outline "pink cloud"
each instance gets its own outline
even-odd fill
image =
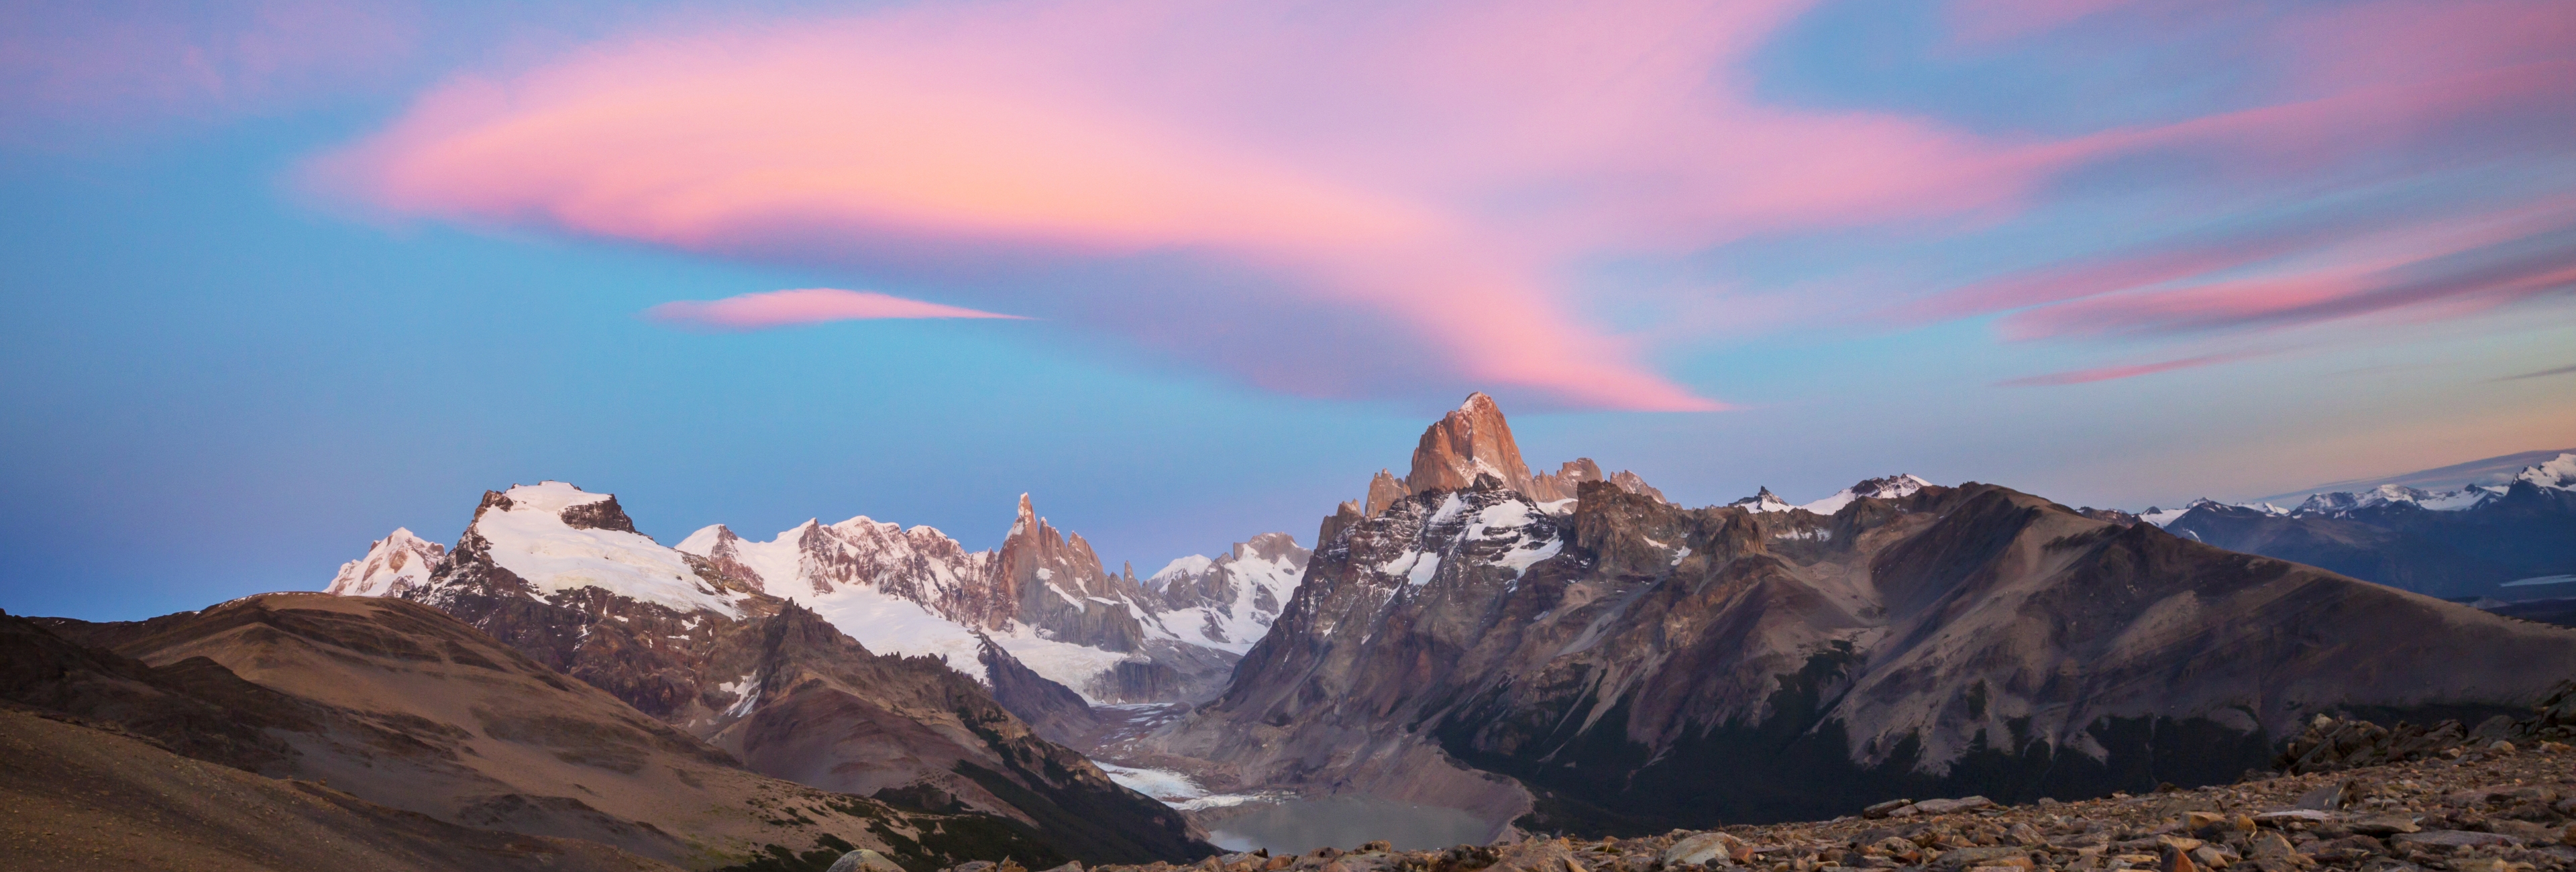
[[[1148,312],[1029,277],[971,288],[1015,309],[1134,336],[1224,328],[1230,317],[1287,306],[1339,311],[1400,326],[1433,356],[1387,355],[1373,332],[1313,335],[1273,356],[1389,361],[1378,390],[1499,384],[1575,407],[1683,410],[1721,407],[1648,367],[1637,342],[1594,325],[1564,301],[1564,272],[1604,250],[1676,254],[1758,233],[1924,218],[2013,204],[2067,155],[1972,137],[1920,119],[1878,112],[1806,112],[1755,102],[1736,65],[1806,2],[1456,3],[1371,7],[1060,0],[926,5],[849,17],[609,42],[513,77],[461,77],[427,94],[387,130],[325,161],[319,173],[338,189],[394,214],[543,227],[715,253],[872,267],[919,266],[920,251],[969,251],[991,271],[1181,257],[1251,278],[1207,287],[1180,306]],[[922,267],[931,281],[957,266]]]
[[[2455,3],[2379,0],[2279,16],[2258,41],[2276,51],[2289,75],[2266,89],[2289,99],[2171,123],[2109,130],[2060,143],[2063,147],[2097,155],[2160,153],[2199,161],[2208,180],[2244,189],[2290,187],[2310,197],[2337,198],[2426,172],[2559,152],[2576,132],[2576,6],[2544,0],[2471,0]],[[1887,310],[1896,320],[1913,323],[2005,312],[1997,327],[2010,339],[2093,337],[2300,326],[2367,316],[2412,320],[2454,317],[2564,291],[2565,236],[2576,223],[2576,197],[2544,186],[2529,192],[2494,191],[2481,202],[2334,207],[2328,215],[2209,231],[2191,237],[2067,259],[1908,301]]]
[[[2123,379],[2238,360],[2250,356],[2245,354],[2209,354],[2185,358],[2151,363],[2102,367],[2046,374],[1997,382],[1997,386],[2060,386]]]
[[[2256,247],[2274,257],[2177,257],[2212,268],[2150,275],[2135,283],[2108,281],[2084,287],[2089,293],[2067,295],[2072,301],[2013,312],[1998,323],[2006,338],[2024,339],[2182,333],[2232,329],[2291,327],[2376,315],[2416,319],[2455,317],[2541,296],[2567,293],[2576,279],[2576,196],[2562,196],[2469,215],[2418,216],[2415,221],[2367,232],[2345,233],[2297,247]]]
[[[387,214],[635,241],[715,255],[850,269],[878,283],[1088,328],[1277,389],[1317,395],[1441,395],[1465,386],[1505,388],[1565,407],[1684,410],[1723,407],[1656,370],[1649,342],[1671,331],[1621,334],[1593,320],[1570,285],[1585,265],[1615,258],[1674,258],[1761,236],[2017,215],[2065,168],[2147,153],[2194,162],[2209,186],[2297,185],[2369,168],[2499,124],[2554,125],[2576,104],[2576,62],[2554,41],[2565,3],[2471,0],[2506,24],[2452,24],[2450,7],[2419,2],[2365,3],[2343,18],[2291,13],[2250,39],[2292,67],[2419,48],[2402,75],[2295,76],[2248,90],[2253,108],[2059,139],[1973,134],[1918,116],[1886,111],[1800,109],[1759,100],[1746,61],[1813,0],[1234,4],[1184,0],[1026,0],[912,5],[838,17],[701,26],[608,40],[513,73],[459,76],[423,94],[387,128],[314,164],[322,185]],[[2330,231],[2290,231],[2077,259],[1911,304],[1899,316],[1916,321],[2003,312],[2010,335],[2093,335],[2275,317],[2329,317],[2341,301],[2376,299]],[[1966,0],[1951,11],[1992,38],[2125,10],[2119,0]],[[2157,14],[2168,25],[2224,6],[2191,4]],[[2514,48],[2493,55],[2458,48],[2492,36]]]
[[[648,308],[645,317],[666,323],[722,330],[752,330],[849,320],[899,319],[1019,319],[1023,316],[1007,315],[898,297],[881,293],[827,288],[810,288],[747,294],[711,301],[675,301]]]

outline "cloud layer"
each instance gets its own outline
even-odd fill
[[[612,40],[511,73],[457,77],[423,95],[389,127],[316,165],[324,184],[387,213],[639,241],[704,253],[840,268],[877,286],[1078,325],[1278,389],[1321,395],[1408,396],[1493,385],[1564,407],[1699,411],[1724,405],[1663,373],[1642,336],[1614,330],[1583,304],[1584,271],[1607,261],[1681,262],[1719,246],[1862,227],[1960,233],[2084,194],[2060,182],[2070,171],[2128,159],[2190,166],[2180,191],[2218,201],[2250,189],[2304,196],[2385,183],[2390,159],[2487,160],[2568,135],[2576,94],[2568,4],[2522,0],[2337,4],[2238,26],[2283,66],[2250,71],[2252,102],[2056,139],[1968,129],[1915,112],[1794,106],[1761,98],[1753,62],[1811,0],[1234,4],[1185,0],[990,0],[909,6],[836,17],[715,26]],[[1996,317],[2006,338],[2118,337],[2330,320],[2381,311],[2458,312],[2558,292],[2570,263],[2526,248],[2568,225],[2568,212],[2547,202],[2453,204],[2444,227],[2392,213],[2373,229],[2413,259],[2355,245],[2336,227],[2281,226],[2074,254],[2031,270],[1918,298],[1882,291],[1901,321]],[[2234,9],[2092,0],[2033,17],[2022,2],[1963,0],[1952,18],[1965,45],[2014,44],[2059,27],[2097,27],[2152,49]],[[1674,308],[1700,310],[1688,283],[1672,291]],[[2397,69],[2339,59],[2405,57]]]

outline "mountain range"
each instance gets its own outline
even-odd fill
[[[1776,497],[1692,510],[1611,482],[1581,482],[1571,502],[1511,485],[1530,480],[1493,404],[1478,396],[1426,433],[1406,483],[1468,481],[1459,487],[1412,487],[1373,513],[1349,504],[1323,523],[1305,581],[1269,633],[1245,655],[1224,695],[1150,736],[1148,745],[1231,789],[1290,789],[1445,804],[1543,829],[1648,832],[1692,823],[1829,817],[1884,798],[1972,793],[2023,800],[2226,780],[2269,763],[2272,743],[2324,709],[2418,714],[2518,708],[2576,669],[2576,632],[2507,619],[2296,563],[2224,550],[2143,522],[2100,518],[1998,485],[1939,486],[1905,475],[1869,480],[1810,508],[1779,505]]]
[[[1494,400],[1477,393],[1423,431],[1403,477],[1383,469],[1321,521],[1311,550],[1274,531],[1140,575],[1108,568],[1082,536],[1054,528],[1023,495],[1000,547],[972,552],[940,530],[857,518],[751,539],[716,524],[663,543],[643,533],[614,496],[551,481],[486,492],[453,545],[394,530],[315,593],[265,594],[137,623],[0,618],[0,737],[31,763],[0,780],[137,863],[213,868],[801,869],[867,847],[919,872],[974,858],[1023,864],[1186,862],[1211,855],[1212,822],[1287,797],[1435,806],[1482,822],[1488,832],[1640,833],[1717,823],[1831,817],[1898,796],[2076,797],[2235,780],[2320,713],[2423,720],[2517,711],[2576,671],[2576,632],[2421,595],[2504,589],[2569,546],[2576,454],[2533,465],[2507,484],[2424,492],[2400,485],[2311,497],[2290,510],[2200,502],[2175,512],[2077,509],[1998,485],[1884,475],[1797,506],[1765,490],[1725,506],[1682,507],[1637,475],[1580,458],[1534,474]],[[248,821],[293,821],[287,832],[365,831],[364,838],[285,845]],[[223,802],[175,799],[173,779],[222,790]]]
[[[2178,535],[2241,552],[2271,556],[2325,568],[2357,578],[2447,599],[2511,602],[2566,594],[2561,586],[2576,581],[2576,452],[2560,452],[2537,460],[2495,483],[2464,483],[2449,489],[2431,491],[2391,481],[2358,491],[2312,492],[2287,509],[2268,503],[2233,505],[2205,499],[2174,510],[2150,510],[2136,516]]]

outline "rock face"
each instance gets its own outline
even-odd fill
[[[2390,484],[2361,493],[2314,493],[2290,510],[2199,501],[2172,517],[2156,518],[2170,532],[2233,550],[2278,557],[2433,596],[2458,599],[2481,597],[2512,601],[2562,595],[2575,587],[2511,583],[2576,575],[2576,453],[2528,467],[2503,485],[2473,485],[2449,491],[2430,491]]]
[[[1026,495],[1021,496],[1016,520],[995,558],[994,586],[1015,607],[1011,613],[981,616],[988,628],[998,629],[1002,623],[1016,617],[1062,641],[1120,652],[1140,651],[1147,634],[1138,619],[1145,596],[1133,575],[1110,575],[1092,549],[1078,534],[1066,537],[1036,515]]]
[[[1827,817],[1892,797],[1983,794],[2004,802],[2224,781],[2270,762],[2273,744],[2327,706],[2386,712],[2522,707],[2576,669],[2576,632],[2518,622],[2275,559],[2228,552],[2138,523],[2112,523],[1997,485],[1940,487],[1907,475],[1863,482],[1841,495],[1834,513],[1679,507],[1605,483],[1583,483],[1573,505],[1543,502],[1488,474],[1461,489],[1418,491],[1366,517],[1349,507],[1326,522],[1303,584],[1219,699],[1151,737],[1160,751],[1203,760],[1237,787],[1368,793],[1521,818],[1529,828],[1639,832],[1725,821]]]
[[[1413,453],[1410,472],[1405,481],[1410,492],[1463,490],[1481,476],[1495,476],[1507,487],[1526,493],[1531,491],[1531,476],[1501,411],[1490,397],[1480,392],[1472,394],[1459,407],[1425,430]]]
[[[1563,463],[1558,472],[1533,476],[1521,454],[1502,411],[1492,398],[1480,392],[1471,394],[1459,407],[1425,430],[1414,451],[1409,474],[1401,480],[1382,470],[1373,478],[1357,511],[1363,516],[1375,516],[1405,496],[1434,490],[1453,491],[1469,487],[1481,476],[1494,476],[1506,488],[1543,502],[1573,499],[1581,483],[1607,481],[1623,490],[1663,501],[1665,496],[1633,472],[1623,471],[1605,478],[1598,464],[1589,457]]]
[[[0,617],[0,658],[10,665],[0,693],[13,702],[141,737],[179,755],[260,775],[326,784],[343,805],[409,830],[434,819],[440,837],[493,850],[521,837],[534,867],[550,851],[534,849],[547,840],[580,840],[595,852],[704,869],[747,861],[772,844],[795,848],[840,843],[963,861],[987,851],[1048,851],[1034,829],[1006,817],[948,809],[911,809],[753,774],[725,752],[531,660],[444,613],[403,599],[269,593],[143,622],[107,625]],[[924,848],[950,829],[987,835],[987,842]],[[445,868],[477,868],[500,862],[507,852]],[[801,823],[771,811],[797,807]]]
[[[868,570],[914,569],[891,586],[938,601],[959,602],[941,569],[979,562],[940,537],[907,533],[861,519],[827,528],[809,523],[772,544],[796,549],[791,563],[720,530],[700,532],[705,555],[667,548],[640,534],[611,498],[551,482],[488,494],[458,545],[425,583],[396,593],[455,616],[544,668],[562,672],[698,739],[713,742],[759,774],[929,810],[968,810],[1018,822],[1029,839],[1063,856],[1094,860],[1187,859],[1204,850],[1188,823],[1158,803],[1114,784],[1080,755],[1036,735],[985,688],[940,656],[889,656],[870,651],[816,611],[763,591],[792,590],[820,608],[851,609],[860,625],[956,634],[969,642],[965,662],[998,688],[1007,685],[1018,700],[1087,706],[1071,691],[1039,677],[995,640],[941,619],[918,600],[885,592]],[[1044,569],[1089,551],[1033,522],[1031,553]],[[1125,655],[1051,641],[1116,663]]]

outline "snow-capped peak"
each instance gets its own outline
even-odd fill
[[[2366,491],[2312,494],[2292,511],[2299,514],[2333,514],[2403,504],[2434,511],[2457,511],[2475,507],[2503,493],[2504,487],[2473,485],[2450,491],[2430,491],[2394,484],[2383,484]]]
[[[1801,509],[1820,515],[1831,515],[1860,498],[1897,499],[1914,494],[1934,483],[1909,473],[1891,476],[1864,480],[1833,495],[1804,505],[1790,504],[1763,486],[1755,496],[1740,499],[1728,505],[1756,513],[1780,512]]]
[[[2264,515],[2277,517],[2292,514],[2292,510],[2266,503],[2231,504],[2208,498],[2197,498],[2178,508],[2163,508],[2151,507],[2137,514],[2138,518],[2160,528],[2166,527],[2193,511],[2205,506],[2225,509],[2250,510]]]
[[[2576,452],[2561,454],[2552,459],[2533,466],[2527,467],[2514,477],[2514,481],[2529,482],[2538,487],[2550,489],[2576,491]]]
[[[1759,489],[1756,495],[1738,500],[1728,505],[1756,513],[1784,512],[1798,507],[1788,503],[1769,490],[1767,486]]]
[[[549,481],[534,485],[515,485],[479,513],[468,532],[486,542],[490,561],[532,585],[540,596],[589,586],[682,611],[707,609],[730,615],[739,614],[732,601],[738,596],[718,589],[699,577],[679,552],[631,530],[631,524],[611,502],[614,495],[588,493],[566,483]]]
[[[1932,486],[1932,482],[1911,474],[1900,474],[1881,478],[1867,479],[1826,498],[1800,507],[1816,514],[1830,515],[1860,498],[1896,499],[1911,495],[1928,486]]]
[[[502,495],[511,502],[511,511],[532,511],[556,514],[569,507],[599,502],[614,498],[611,494],[585,492],[570,483],[548,480],[535,485],[514,485]]]
[[[1205,575],[1214,563],[1213,559],[1205,555],[1194,554],[1172,560],[1168,564],[1145,579],[1143,585],[1146,589],[1159,593],[1165,591],[1176,581],[1193,581]]]
[[[447,560],[444,546],[420,539],[406,528],[398,528],[384,539],[373,542],[365,557],[344,563],[326,589],[328,593],[352,596],[394,596],[425,586],[431,576]]]

